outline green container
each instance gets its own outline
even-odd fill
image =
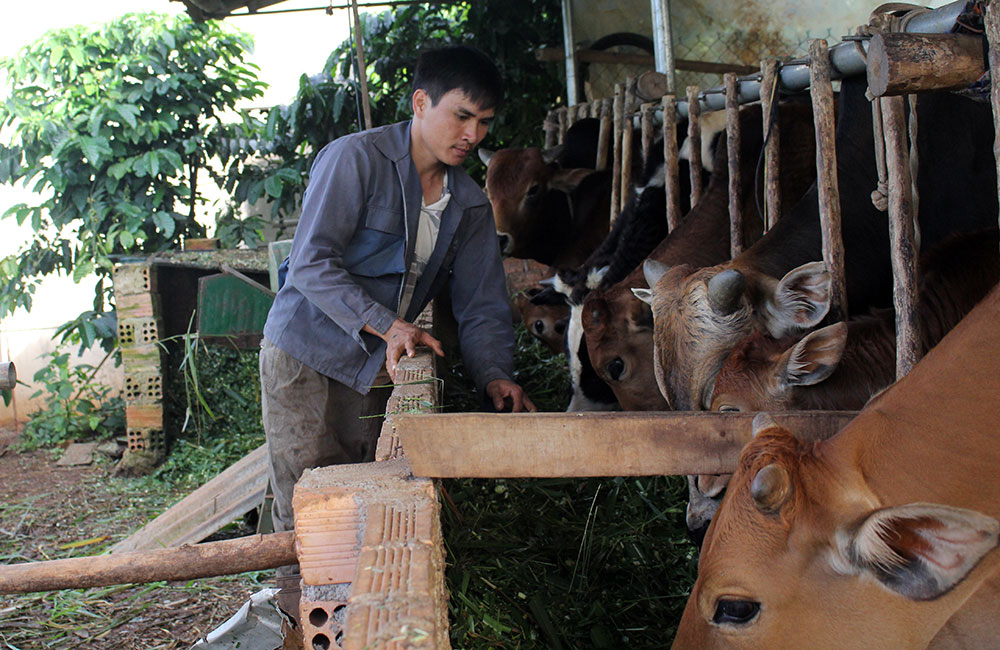
[[[229,274],[224,273],[199,278],[197,313],[197,328],[200,336],[236,336],[261,333],[274,297],[262,286]]]

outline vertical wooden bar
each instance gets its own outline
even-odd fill
[[[778,103],[777,76],[777,59],[766,59],[761,62],[761,73],[762,77],[760,94],[762,110],[763,130],[765,141],[764,189],[765,199],[765,215],[764,224],[765,232],[771,229],[781,216],[781,207],[779,169],[780,131],[776,112]]]
[[[1000,70],[1000,3],[990,2],[987,7],[985,20],[987,37],[989,44],[989,65],[991,70]],[[1000,83],[992,83],[991,88],[991,102],[993,110],[995,128],[994,145],[994,154],[997,162],[998,182],[1000,178]],[[1000,200],[1000,182],[998,183],[998,200]]]
[[[674,95],[663,95],[662,101],[663,119],[663,140],[665,164],[664,168],[666,200],[666,217],[669,231],[673,231],[677,226],[682,218],[680,201],[679,165],[679,153],[678,149],[676,105]]]
[[[876,99],[881,103],[884,129],[888,178],[889,224],[891,246],[891,259],[894,277],[894,303],[896,318],[896,379],[906,375],[919,359],[919,325],[916,312],[917,283],[916,252],[914,242],[914,227],[907,129],[904,108],[905,96],[894,96]]]
[[[641,133],[642,153],[644,164],[648,162],[655,137],[654,126],[654,115],[655,103],[644,103],[641,107]]]
[[[558,140],[557,144],[561,144],[564,142],[566,133],[568,128],[567,119],[567,107],[562,107],[557,110],[558,134]]]
[[[690,147],[690,156],[689,160],[691,189],[690,200],[692,208],[700,200],[702,193],[702,185],[701,134],[699,121],[700,107],[698,96],[699,91],[698,86],[687,86],[688,114],[688,140]]]
[[[835,126],[832,87],[830,77],[830,65],[827,43],[821,39],[813,39],[810,44],[810,86],[816,137],[817,181],[822,239],[823,259],[831,275],[831,305],[828,317],[833,321],[845,320],[848,311],[846,292],[844,252],[841,234],[841,218],[834,131]]]
[[[598,99],[589,103],[590,111],[590,117],[594,118],[598,118],[600,117],[603,106],[605,100]]]
[[[633,149],[634,131],[634,118],[636,99],[636,79],[632,77],[626,77],[625,90],[625,98],[623,112],[622,152],[621,171],[621,187],[619,196],[620,210],[624,210],[628,200],[632,182],[632,174],[634,153]]]
[[[578,105],[566,107],[566,118],[565,122],[567,131],[577,120],[578,109]]]
[[[741,135],[739,125],[739,109],[737,75],[733,73],[725,73],[724,78],[728,166],[729,178],[728,184],[730,228],[730,241],[731,257],[734,258],[743,251],[743,229],[741,175],[740,164]]]
[[[612,100],[608,99],[604,99],[594,103],[599,105],[599,114],[600,124],[597,151],[597,156],[595,169],[600,170],[606,169],[608,165],[608,150],[612,135]]]
[[[548,149],[557,145],[558,135],[558,119],[556,110],[549,111],[543,124],[543,130],[545,135],[544,144],[545,148]]]
[[[577,121],[585,119],[590,117],[590,104],[585,102],[578,105],[577,110]]]
[[[616,84],[615,88],[613,108],[613,131],[612,135],[613,151],[610,220],[609,225],[614,223],[620,213],[620,194],[622,171],[622,142],[624,95],[624,84]]]

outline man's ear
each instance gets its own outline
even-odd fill
[[[414,91],[411,102],[413,112],[414,116],[422,118],[424,111],[430,104],[430,96],[422,89],[419,88]]]

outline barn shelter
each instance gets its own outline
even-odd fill
[[[508,415],[412,415],[412,410],[438,404],[431,356],[416,357],[404,383],[394,392],[375,463],[365,466],[328,467],[306,474],[296,489],[296,533],[252,539],[237,548],[228,544],[160,550],[155,557],[142,552],[56,564],[13,566],[0,570],[0,590],[21,591],[95,585],[137,580],[180,579],[282,565],[297,558],[303,569],[302,617],[306,647],[449,647],[438,502],[432,479],[442,477],[607,476],[730,473],[751,433],[751,414],[633,413]],[[682,99],[665,92],[652,110],[642,110],[635,100],[637,83],[618,84],[613,117],[600,103],[609,153],[622,200],[631,185],[626,177],[636,116],[641,130],[654,130],[658,121],[672,127],[675,114],[686,114],[696,134],[700,111],[724,107],[734,115],[740,102],[756,99],[750,89],[782,86],[792,89],[804,73],[812,93],[816,125],[818,175],[822,180],[820,203],[824,226],[824,260],[836,285],[843,280],[836,179],[830,176],[833,132],[831,78],[859,72],[856,61],[841,62],[851,49],[866,51],[869,88],[884,87],[879,103],[885,125],[887,187],[896,271],[899,376],[918,362],[908,325],[915,273],[905,141],[900,93],[938,89],[941,69],[966,69],[965,77],[946,86],[969,85],[983,75],[983,56],[971,64],[939,43],[921,43],[921,57],[905,56],[914,42],[903,29],[827,48],[821,40],[811,44],[809,60],[775,70],[769,61],[759,75],[728,76],[722,89],[689,90]],[[774,420],[806,438],[827,438],[854,418],[853,412],[780,414]],[[550,137],[558,141],[563,129],[584,113],[593,116],[595,104],[563,108],[549,124]],[[953,22],[935,32],[948,32],[967,5],[956,2],[922,20]],[[879,37],[890,65],[874,69],[871,53]],[[929,52],[939,56],[928,71],[916,65]],[[914,18],[897,28],[928,24]],[[994,10],[989,4],[985,12],[991,30]],[[153,567],[141,575],[127,565]],[[677,160],[675,142],[664,158]],[[989,57],[998,57],[995,39]],[[672,89],[667,74],[662,89]]]

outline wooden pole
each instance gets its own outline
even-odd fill
[[[778,103],[777,78],[777,59],[767,59],[761,62],[761,73],[762,77],[760,94],[761,98],[763,129],[765,141],[764,189],[765,201],[765,215],[764,224],[765,232],[771,229],[777,222],[781,214],[781,204],[779,170],[780,132],[776,109]],[[774,113],[774,120],[770,119]]]
[[[687,86],[688,113],[688,140],[690,147],[689,165],[691,190],[690,203],[693,208],[700,200],[702,193],[702,185],[701,134],[699,121],[700,105],[698,98],[698,86]]]
[[[595,170],[602,170],[608,168],[608,155],[609,143],[611,139],[613,126],[612,119],[612,100],[604,99],[599,101],[599,115],[600,123]]]
[[[558,114],[556,109],[549,111],[543,124],[544,138],[544,145],[547,150],[557,145],[558,137]]]
[[[373,125],[371,115],[370,103],[367,82],[367,69],[364,54],[363,35],[360,23],[358,11],[358,4],[357,0],[351,0],[351,5],[353,16],[356,49],[358,66],[358,75],[362,100],[362,105],[365,124],[365,129],[371,129]]]
[[[577,121],[585,119],[590,117],[590,104],[585,102],[578,105],[577,110]]]
[[[831,304],[828,318],[834,322],[846,319],[848,312],[845,275],[844,252],[841,234],[841,220],[834,130],[835,126],[832,87],[830,77],[830,65],[827,43],[821,39],[813,39],[810,44],[810,91],[813,109],[817,151],[817,181],[822,239],[822,249],[823,259],[831,275]]]
[[[888,179],[889,227],[891,246],[891,259],[894,278],[894,301],[896,324],[896,374],[897,380],[906,375],[919,359],[919,326],[916,310],[917,288],[917,275],[908,144],[904,106],[905,98],[900,96],[878,98],[882,109]]]
[[[558,140],[557,144],[563,144],[568,129],[567,118],[568,107],[562,107],[557,110],[558,134]]]
[[[668,227],[668,232],[672,232],[678,225],[682,217],[680,199],[679,164],[679,156],[677,134],[677,120],[675,98],[672,94],[662,96],[663,122],[663,140],[665,163],[664,171],[665,177],[666,207],[666,216]]]
[[[743,218],[741,210],[742,202],[740,159],[741,137],[739,125],[739,105],[737,81],[737,74],[727,72],[724,76],[728,167],[729,178],[728,185],[730,228],[730,243],[731,257],[734,258],[743,251]]]
[[[122,584],[187,580],[275,568],[297,562],[294,531],[264,535],[257,535],[223,541],[155,550],[7,565],[0,565],[0,594],[68,589],[77,589]]]
[[[641,107],[641,132],[642,154],[644,164],[648,162],[655,138],[654,112],[655,108],[655,103],[644,103]]]
[[[0,390],[8,390],[13,389],[17,381],[16,368],[13,362],[0,362]]]
[[[1000,7],[1000,3],[990,2],[986,9],[986,33],[989,44],[989,61],[991,70],[1000,70]],[[994,138],[994,155],[996,160],[998,181],[1000,181],[1000,83],[991,83],[991,102],[993,110],[995,131]],[[998,182],[998,200],[1000,200],[1000,182]]]
[[[591,412],[583,413],[401,415],[394,422],[415,476],[487,478],[681,475],[729,473],[734,470],[742,447],[751,439],[754,413],[723,414],[700,412]],[[792,430],[800,439],[813,440],[829,438],[852,419],[857,413],[838,411],[772,413],[775,422]]]
[[[612,137],[613,149],[611,202],[611,210],[609,225],[613,225],[620,212],[620,195],[622,172],[622,145],[624,98],[625,90],[623,84],[615,84],[613,111],[613,133]]]
[[[624,210],[628,200],[632,183],[634,126],[633,119],[636,104],[635,77],[626,77],[625,90],[625,98],[623,110],[622,155],[621,168],[621,187],[619,197],[619,207],[620,211]]]
[[[979,79],[985,71],[985,63],[981,37],[963,34],[874,33],[870,42],[867,58],[867,75],[870,93],[876,97],[900,95],[933,90],[953,90],[964,89]]]

